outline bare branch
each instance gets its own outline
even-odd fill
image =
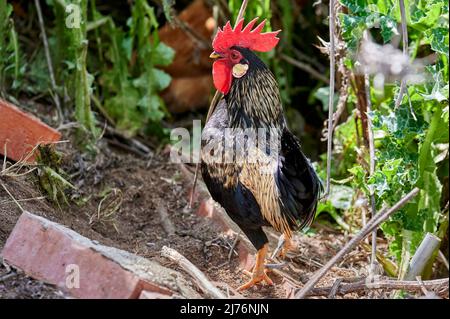
[[[438,279],[426,281],[405,281],[385,279],[371,283],[366,279],[353,283],[342,284],[335,288],[335,294],[340,295],[344,295],[349,293],[360,292],[377,289],[394,290],[400,289],[412,292],[422,291],[422,287],[440,292],[448,291],[449,287],[449,278],[445,278],[443,279]],[[334,285],[332,286],[313,288],[308,294],[308,296],[329,296],[332,291]]]
[[[438,253],[438,257],[442,263],[443,263],[447,270],[449,270],[450,269],[449,267],[449,263],[446,258],[444,254],[443,254],[441,250],[439,250]]]
[[[308,73],[313,77],[328,84],[329,84],[329,79],[313,68],[309,65],[292,58],[284,54],[280,54],[280,58],[291,64],[296,67]]]

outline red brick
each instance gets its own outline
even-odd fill
[[[3,154],[6,144],[6,151],[8,158],[18,161],[26,158],[36,145],[50,143],[60,140],[61,136],[59,132],[45,124],[35,117],[29,114],[24,112],[12,104],[0,99],[0,154]],[[26,161],[32,164],[35,160],[35,154]]]
[[[178,277],[176,272],[161,266],[154,262],[122,250],[97,244],[69,229],[63,226],[27,212],[23,212],[6,243],[2,253],[4,260],[13,266],[21,269],[29,276],[57,286],[77,298],[138,298],[143,290],[160,294],[171,295],[177,288]],[[79,266],[79,288],[67,288],[66,281],[68,277],[67,266],[72,264]]]

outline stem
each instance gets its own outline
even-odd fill
[[[408,55],[408,34],[407,29],[406,12],[405,7],[404,0],[399,0],[399,3],[401,15],[402,40],[403,42],[403,53],[404,55]],[[395,102],[395,109],[397,109],[401,103],[406,87],[406,81],[404,78],[401,80],[401,84],[399,93]]]
[[[370,175],[373,176],[375,169],[376,162],[375,155],[375,150],[373,128],[372,123],[369,115],[367,115],[368,125],[369,152],[370,160]],[[377,245],[376,241],[377,235],[377,231],[376,227],[372,233],[372,239],[371,243],[372,247],[371,251],[370,270],[370,274],[373,275],[375,270],[376,254],[376,249]],[[365,74],[365,87],[366,95],[367,113],[371,112],[370,82],[369,75]],[[374,218],[376,214],[376,204],[374,191],[371,191],[370,197],[371,213],[372,218]]]
[[[332,147],[333,124],[334,102],[335,76],[335,0],[330,0],[329,17],[329,23],[330,43],[329,47],[330,67],[329,106],[328,122],[327,147],[327,173],[325,194],[324,197],[328,196],[330,192],[331,165]]]
[[[54,99],[58,114],[59,119],[62,124],[63,121],[63,115],[60,102],[59,96],[57,92],[57,87],[55,79],[53,67],[47,38],[45,30],[42,12],[39,0],[35,0],[35,4],[37,12],[43,42],[44,46],[44,50],[47,62],[51,84],[54,92]]]
[[[14,52],[14,73],[15,79],[18,79],[19,77],[20,64],[19,53],[19,48],[17,35],[14,25],[13,20],[11,20],[12,28],[11,26],[10,34]]]
[[[432,143],[434,139],[434,136],[437,130],[441,119],[442,110],[439,106],[434,112],[429,127],[428,131],[426,134],[425,139],[419,152],[419,171],[421,176],[421,180],[419,182],[421,186],[423,183],[423,172],[427,170],[430,165],[434,168],[434,164],[429,162],[431,155],[431,149]],[[434,231],[432,230],[426,230],[429,231]]]

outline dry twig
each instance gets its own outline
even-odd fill
[[[221,299],[225,299],[226,297],[221,291],[214,286],[200,270],[181,254],[175,250],[166,246],[162,246],[161,255],[175,262],[185,271],[192,277],[194,278],[198,285],[201,290],[209,296],[213,298]]]
[[[344,74],[343,78],[343,82],[340,89],[339,98],[337,104],[336,111],[334,112],[332,130],[334,131],[336,127],[340,117],[344,111],[349,94],[349,80],[348,75]],[[328,130],[328,119],[327,119],[324,124],[324,129],[323,127],[321,141],[325,141],[327,140]]]
[[[232,256],[235,251],[236,246],[238,242],[242,231],[240,230],[236,235],[236,236],[230,248],[230,251],[228,255],[228,263],[232,262],[231,261]]]
[[[445,278],[443,279],[439,279],[419,282],[417,281],[408,281],[385,279],[374,282],[371,282],[365,279],[352,283],[342,284],[337,287],[331,286],[314,288],[306,295],[311,296],[329,296],[333,288],[335,288],[335,295],[344,295],[349,293],[360,292],[376,289],[394,290],[398,290],[400,289],[412,292],[421,291],[423,287],[430,290],[434,290],[442,293],[449,290],[449,278]]]
[[[280,54],[280,58],[291,64],[296,67],[308,73],[313,77],[323,82],[328,84],[330,83],[329,79],[313,68],[309,65],[303,62],[297,60],[284,54]]]
[[[3,188],[11,198],[21,211],[21,212],[25,212],[24,208],[20,205],[20,204],[10,192],[6,187],[4,183],[2,182],[0,182],[0,183]]]
[[[445,266],[448,271],[449,269],[449,263],[446,258],[444,254],[443,254],[441,250],[439,250],[438,253],[438,257],[444,265]]]

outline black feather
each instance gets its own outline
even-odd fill
[[[296,137],[286,128],[282,134],[281,143],[281,150],[279,160],[279,167],[276,181],[279,189],[283,189],[283,192],[290,191],[287,196],[282,193],[280,197],[281,207],[284,207],[284,213],[295,218],[298,223],[298,227],[302,228],[310,224],[314,217],[318,200],[322,189],[322,185],[320,180],[314,170],[309,161],[303,153]]]

